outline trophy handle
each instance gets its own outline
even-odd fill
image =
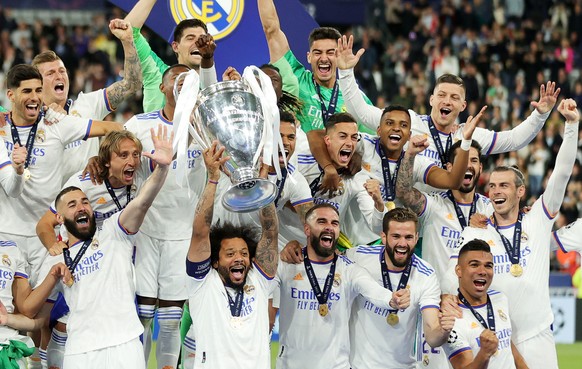
[[[186,78],[186,77],[189,73],[189,71],[185,72],[183,72],[178,75],[174,83],[173,92],[174,97],[176,102],[178,101],[178,96],[180,92],[179,90],[180,82],[181,80]]]

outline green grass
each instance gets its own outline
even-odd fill
[[[582,357],[582,342],[578,342],[574,344],[558,344],[557,347],[559,366],[560,369],[578,369],[581,367]],[[271,349],[272,367],[274,368],[279,345],[278,342],[272,342]],[[156,369],[156,365],[155,360],[150,360],[148,365],[148,369]],[[155,341],[152,347],[152,359],[155,357]]]

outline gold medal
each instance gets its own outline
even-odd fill
[[[320,316],[324,317],[328,315],[328,305],[326,304],[323,304],[319,305],[319,312]]]
[[[70,279],[65,283],[67,287],[72,287],[74,283],[74,277],[73,277]]]
[[[521,265],[517,264],[512,264],[510,268],[510,273],[515,277],[520,277],[523,273],[523,269]]]
[[[399,318],[397,314],[395,313],[390,313],[387,317],[387,319],[386,320],[389,325],[393,326],[399,323]]]
[[[22,175],[24,180],[25,181],[26,181],[30,180],[31,176],[30,170],[27,168],[25,168]]]
[[[395,202],[393,201],[389,201],[385,203],[386,208],[390,211],[391,210],[395,209],[396,207]]]

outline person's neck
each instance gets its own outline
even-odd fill
[[[498,226],[505,226],[513,224],[517,222],[519,212],[519,208],[517,206],[510,210],[510,211],[503,215],[499,214],[496,212],[493,213]]]
[[[59,106],[64,109],[65,106],[67,102],[67,99],[61,100],[62,101],[54,100],[49,97],[48,98],[43,96],[43,104],[47,106],[48,106],[53,103],[57,104]]]
[[[431,114],[431,118],[437,130],[441,132],[446,134],[450,134],[452,131],[452,124],[447,125],[443,125],[437,122],[437,121]]]
[[[174,112],[176,107],[169,104],[166,104],[162,110],[162,111],[164,118],[171,122],[173,121]]]
[[[385,145],[381,145],[382,149],[389,160],[397,161],[400,157],[402,153],[403,149],[403,147],[398,148],[400,149],[393,150],[389,150]]]
[[[316,83],[326,88],[333,88],[334,85],[336,81],[336,76],[334,75],[333,77],[326,81],[322,81],[318,79],[316,79]]]
[[[317,254],[311,245],[307,244],[307,257],[308,257],[310,261],[318,262],[319,263],[328,262],[334,259],[334,254],[327,256],[324,257]]]
[[[33,122],[28,120],[23,116],[22,116],[17,113],[11,112],[10,115],[10,119],[13,125],[19,127],[31,126],[32,125],[36,122],[36,118]]]
[[[80,241],[82,241],[70,233],[68,233],[68,238],[67,245],[70,247],[74,245]]]
[[[109,183],[110,183],[113,188],[118,188],[123,187],[123,182],[119,179],[116,177],[112,175],[111,174],[108,178]]]
[[[384,253],[384,257],[386,264],[387,268],[391,271],[394,271],[399,272],[404,270],[406,266],[399,267],[394,265],[391,260],[388,254],[387,250],[387,246],[385,246]]]
[[[472,203],[474,198],[475,192],[474,188],[472,191],[467,193],[459,191],[460,190],[452,190],[453,197],[457,203]]]
[[[475,296],[471,295],[468,291],[463,288],[464,287],[460,285],[459,290],[465,298],[470,305],[473,306],[483,305],[483,304],[487,303],[487,294],[485,293],[481,296]]]

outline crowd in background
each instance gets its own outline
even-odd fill
[[[356,41],[355,49],[362,47],[367,49],[356,68],[356,77],[361,87],[378,107],[397,104],[410,108],[420,114],[429,114],[429,97],[437,77],[445,72],[460,75],[466,84],[467,109],[460,116],[462,122],[469,115],[474,115],[484,105],[489,106],[481,125],[496,130],[507,130],[521,123],[532,110],[528,102],[538,100],[539,86],[548,80],[556,81],[563,98],[571,97],[582,107],[582,0],[447,0],[437,1],[369,0],[366,25],[340,28],[341,33],[354,34]],[[30,23],[16,22],[10,11],[0,6],[0,104],[6,107],[4,76],[10,67],[19,63],[30,63],[35,54],[49,49],[54,50],[63,60],[70,73],[72,97],[83,91],[94,91],[122,78],[123,68],[123,49],[108,29],[108,20],[124,16],[119,8],[111,7],[106,14],[96,15],[90,24],[65,26],[58,17],[46,25],[37,18]],[[480,182],[481,192],[486,194],[487,171],[498,165],[516,165],[528,175],[527,204],[532,204],[543,190],[562,140],[563,121],[555,108],[543,130],[532,143],[519,151],[488,157]],[[556,227],[561,227],[582,216],[582,150],[581,145]],[[170,64],[176,61],[167,42],[144,28],[144,32],[154,51]],[[134,114],[141,112],[141,94],[127,102],[109,118],[122,122]],[[552,267],[572,273],[580,263],[580,256],[558,254]]]

